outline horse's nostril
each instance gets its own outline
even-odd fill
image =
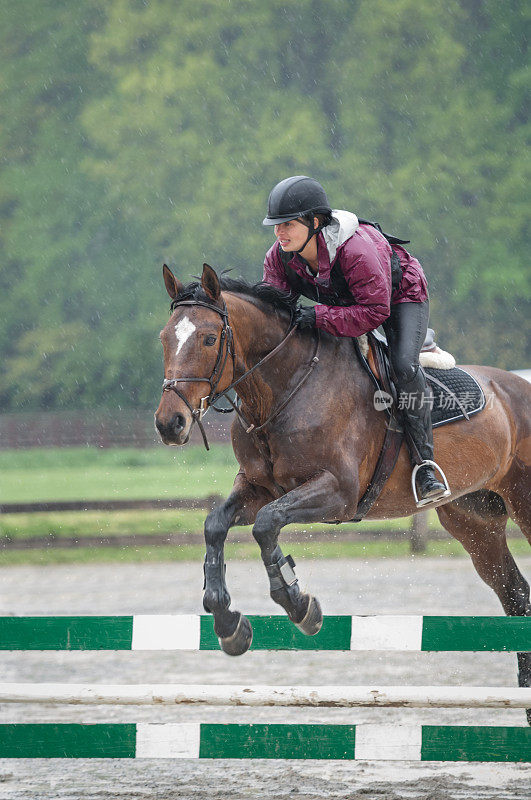
[[[186,423],[185,416],[179,413],[175,413],[169,420],[164,420],[157,417],[155,419],[155,425],[157,429],[162,436],[171,438],[179,435],[184,428]]]
[[[183,415],[179,413],[174,415],[172,422],[172,426],[175,433],[179,433],[183,429],[185,425],[185,419]]]

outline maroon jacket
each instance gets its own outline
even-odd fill
[[[356,337],[376,328],[388,318],[391,304],[407,302],[424,302],[428,297],[426,279],[420,263],[401,246],[392,245],[400,259],[403,275],[400,285],[391,296],[391,247],[383,235],[375,227],[365,224],[359,225],[355,216],[345,212],[333,212],[333,216],[349,224],[337,225],[329,231],[325,228],[317,237],[319,268],[317,276],[310,274],[299,254],[295,254],[288,265],[305,280],[325,293],[330,284],[330,271],[337,262],[356,303],[351,306],[340,306],[317,304],[315,308],[317,327],[337,336]],[[277,241],[267,253],[265,258],[263,280],[285,291],[291,290],[279,252],[280,246]],[[354,230],[344,241],[343,236]]]

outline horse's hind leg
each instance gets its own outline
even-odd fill
[[[215,509],[206,517],[204,529],[206,548],[204,567],[204,588],[203,605],[206,611],[213,614],[215,631],[223,650],[230,655],[240,655],[248,649],[252,640],[252,628],[247,619],[239,612],[230,610],[230,598],[225,579],[224,545],[229,528],[236,524],[246,525],[253,522],[259,509],[271,500],[271,496],[264,488],[250,485],[241,471],[237,476],[231,494],[221,506]]]
[[[523,534],[531,545],[531,467],[523,463],[523,461],[516,457],[511,468],[500,485],[499,491],[503,498],[510,517],[520,528]],[[531,653],[518,654],[519,672],[519,686],[531,687]],[[527,710],[528,723],[531,725],[531,709]],[[531,615],[531,609],[528,602],[527,615]]]
[[[460,541],[468,552],[479,575],[496,593],[506,614],[510,616],[531,616],[530,590],[529,585],[520,572],[508,548],[505,533],[508,516],[505,504],[501,496],[493,492],[482,490],[462,497],[437,509],[440,520],[444,528],[453,536]],[[531,686],[531,653],[518,653],[519,686]],[[526,714],[531,725],[531,709]]]
[[[311,522],[324,521],[343,517],[345,509],[345,502],[338,489],[337,481],[329,472],[322,472],[302,485],[264,507],[258,512],[253,530],[253,535],[260,546],[262,559],[268,573],[271,598],[283,607],[290,618],[302,632],[308,635],[315,635],[320,630],[322,623],[322,612],[318,600],[311,595],[301,592],[293,567],[294,563],[290,556],[286,558],[278,544],[278,536],[282,527],[293,522]]]
[[[519,458],[515,458],[512,466],[501,483],[498,491],[503,498],[510,518],[519,526],[531,545],[531,466],[525,464]]]

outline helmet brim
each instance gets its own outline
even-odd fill
[[[294,214],[286,216],[278,217],[271,217],[267,216],[262,223],[265,226],[272,226],[297,219],[301,217],[301,213],[299,212]]]

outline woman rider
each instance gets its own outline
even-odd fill
[[[264,226],[274,226],[276,241],[265,256],[263,280],[279,288],[315,300],[317,304],[301,311],[297,321],[300,328],[316,327],[336,336],[357,337],[383,325],[387,337],[393,375],[398,391],[405,400],[403,412],[413,461],[421,465],[417,472],[418,507],[437,501],[450,494],[437,477],[433,465],[433,439],[431,421],[430,394],[423,371],[419,367],[419,353],[427,332],[429,305],[426,278],[419,262],[399,244],[390,245],[387,239],[374,224],[359,220],[350,212],[331,209],[324,189],[318,182],[306,176],[292,176],[278,183],[270,193]]]

